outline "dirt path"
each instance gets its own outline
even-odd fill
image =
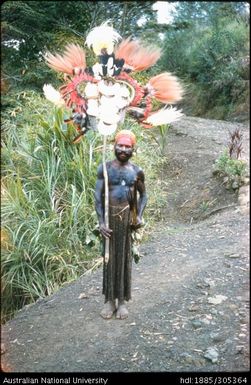
[[[102,268],[59,290],[56,294],[23,309],[2,328],[2,340],[4,347],[2,358],[3,369],[12,372],[59,372],[64,373],[107,372],[240,372],[249,370],[249,257],[248,253],[249,235],[249,226],[247,185],[242,192],[242,200],[238,199],[238,194],[226,190],[212,175],[213,163],[226,145],[228,129],[237,125],[231,123],[186,117],[169,131],[166,151],[168,159],[162,177],[166,182],[167,206],[163,221],[159,223],[150,239],[140,248],[144,256],[138,265],[134,264],[133,277],[133,299],[129,304],[129,319],[122,321],[114,319],[105,321],[98,315],[104,301],[101,294]],[[243,129],[244,139],[243,157],[247,159],[249,154],[248,141],[249,134],[247,126],[239,125]]]

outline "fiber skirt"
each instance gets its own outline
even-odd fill
[[[108,264],[104,263],[103,272],[103,293],[105,296],[105,302],[117,299],[120,301],[131,299],[131,282],[132,264],[131,241],[130,214],[130,210],[129,206],[127,203],[117,206],[109,206],[109,227],[113,232],[110,239],[109,256]]]

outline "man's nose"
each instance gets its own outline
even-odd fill
[[[126,146],[121,146],[121,150],[124,151],[126,150]]]

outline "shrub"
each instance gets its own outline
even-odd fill
[[[231,188],[235,190],[239,188],[240,186],[244,184],[246,172],[246,164],[243,160],[235,159],[231,158],[227,149],[226,148],[222,155],[217,159],[215,163],[214,174],[220,176],[223,180],[223,182],[229,190]]]
[[[171,30],[166,33],[163,49],[164,53],[161,64],[163,70],[168,70],[177,74],[183,81],[186,85],[186,93],[183,100],[182,106],[185,112],[197,116],[201,116],[209,118],[230,120],[236,118],[241,120],[241,116],[247,119],[249,112],[249,28],[244,20],[227,17],[217,19],[217,23],[211,24],[195,23],[186,28],[178,30]]]

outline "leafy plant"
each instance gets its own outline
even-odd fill
[[[223,182],[226,186],[228,188],[238,189],[244,182],[246,168],[246,164],[243,160],[235,159],[231,158],[227,149],[226,148],[222,155],[217,159],[215,163],[214,174],[219,176],[223,178]]]
[[[153,130],[153,129],[147,131],[147,134],[151,137],[152,137],[155,142],[157,143],[158,147],[157,151],[158,151],[161,156],[163,156],[165,152],[166,145],[168,137],[167,133],[170,127],[171,126],[167,124],[165,125],[161,125],[157,127]]]
[[[219,175],[223,178],[224,184],[229,188],[237,189],[243,184],[244,184],[246,172],[246,163],[239,159],[242,151],[242,134],[239,128],[234,129],[236,130],[229,131],[229,140],[228,147],[219,158],[215,163],[215,167],[214,174]]]

